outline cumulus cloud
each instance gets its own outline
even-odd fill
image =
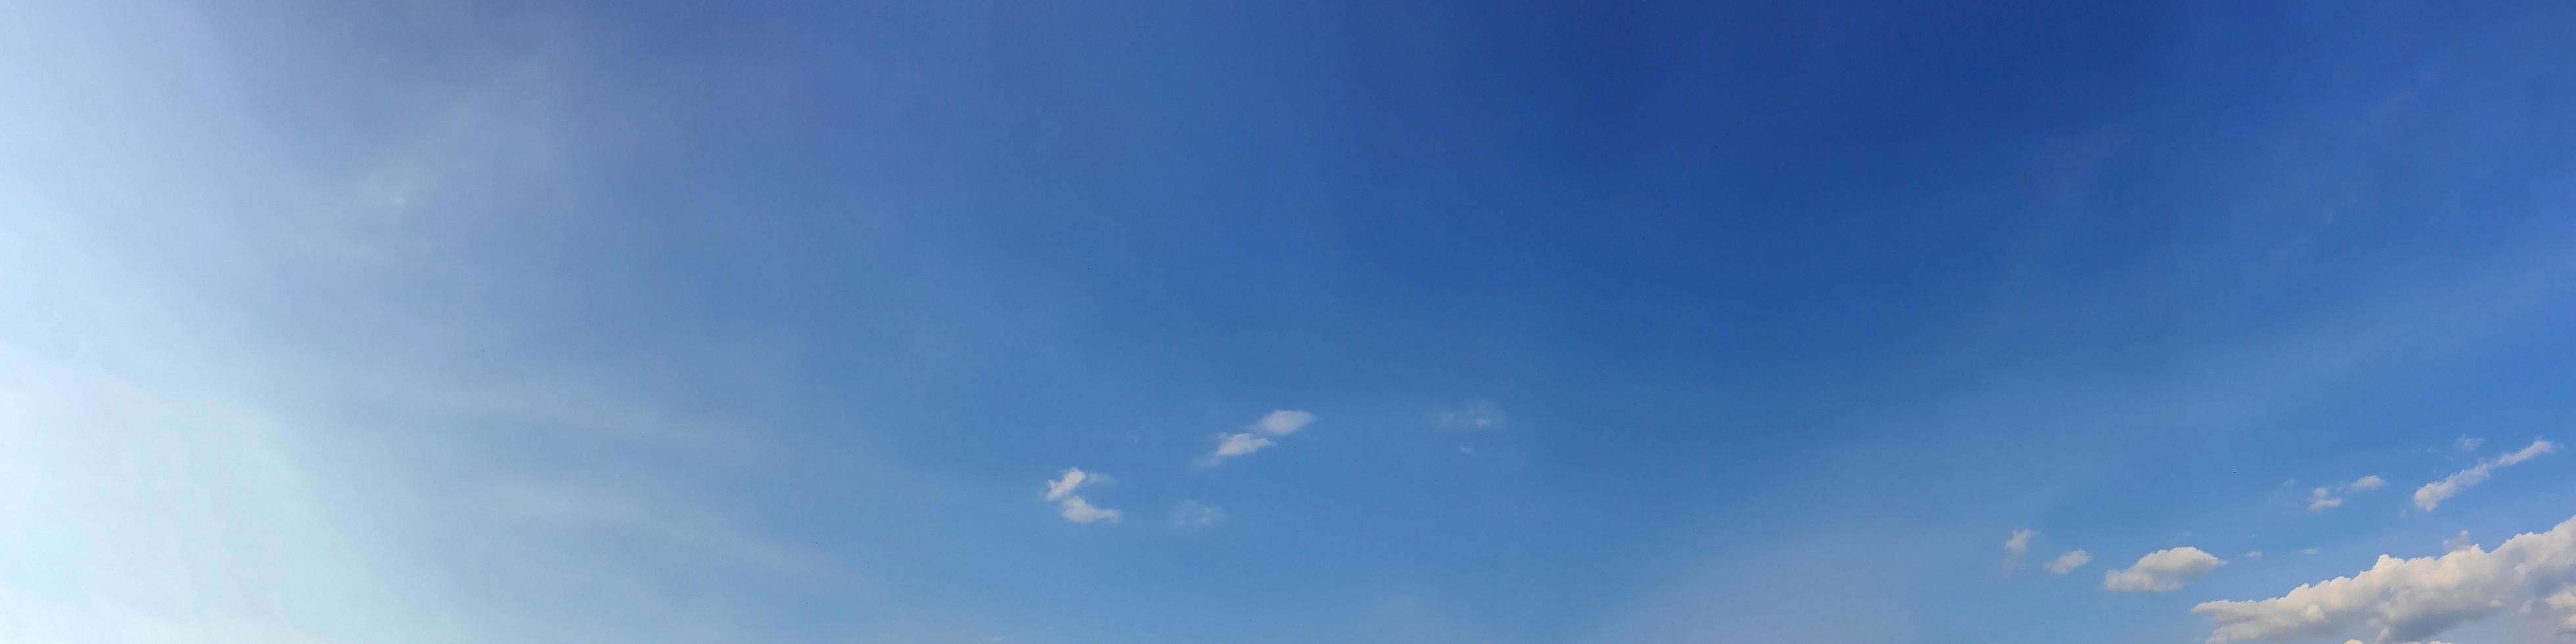
[[[2356,633],[2367,634],[2384,643],[2425,641],[2463,623],[2501,614],[2518,615],[2561,634],[2576,633],[2576,518],[2545,532],[2517,535],[2490,552],[2470,543],[2443,555],[2406,559],[2382,555],[2371,568],[2350,576],[2302,585],[2277,598],[2247,601],[2216,601],[2198,604],[2192,612],[2210,616],[2216,625],[2208,643],[2267,641],[2286,642]]]
[[[2090,554],[2083,550],[2075,550],[2064,553],[2044,566],[2047,571],[2055,575],[2064,575],[2091,562],[2092,558]]]
[[[2331,497],[2329,488],[2319,487],[2312,491],[2307,507],[2312,513],[2338,507],[2343,504],[2343,499],[2339,497]]]
[[[2144,556],[2129,568],[2107,572],[2103,588],[2113,592],[2169,592],[2199,579],[2226,562],[2198,549],[2186,546],[2154,552]]]
[[[2482,460],[2472,467],[2453,474],[2439,481],[2422,486],[2414,493],[2414,503],[2417,508],[2426,511],[2433,511],[2441,503],[2468,489],[2484,482],[2491,477],[2494,470],[2514,465],[2555,451],[2557,446],[2548,440],[2535,440],[2532,444],[2520,450],[2494,458]]]
[[[1060,503],[1061,514],[1064,519],[1072,522],[1085,524],[1101,521],[1116,523],[1122,514],[1118,510],[1098,508],[1091,505],[1083,497],[1073,496],[1064,498]]]
[[[2366,491],[2378,489],[2385,486],[2385,479],[2376,475],[2368,475],[2355,480],[2345,486],[2348,491]]]
[[[1089,523],[1100,521],[1117,522],[1120,515],[1118,510],[1093,507],[1086,499],[1073,493],[1085,486],[1102,484],[1109,479],[1104,475],[1084,471],[1077,468],[1068,468],[1058,478],[1048,481],[1045,485],[1044,500],[1058,504],[1062,518],[1077,523]]]
[[[1209,464],[1225,458],[1247,455],[1275,445],[1270,436],[1286,436],[1294,433],[1313,422],[1317,417],[1312,413],[1294,410],[1277,410],[1264,415],[1244,431],[1219,435],[1217,448],[1208,459]]]
[[[2464,550],[2475,545],[2474,541],[2470,539],[2466,530],[2461,530],[2453,537],[2446,539],[2442,542],[2442,549],[2446,553]]]

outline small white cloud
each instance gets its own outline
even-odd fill
[[[1461,455],[1470,456],[1474,456],[1476,453],[1475,449],[1471,446],[1465,445],[1460,445],[1456,448]]]
[[[2313,490],[2307,506],[2309,511],[2316,512],[2338,507],[2343,503],[2343,499],[2329,496],[2330,492],[2328,488],[2320,487]]]
[[[2318,548],[2311,547],[2302,549],[2298,552],[2303,555],[2314,555],[2320,552]]]
[[[2441,555],[2406,559],[2382,555],[2369,569],[2353,574],[2301,585],[2276,598],[2246,601],[2218,601],[2201,603],[2191,610],[2215,620],[2210,644],[2259,641],[2294,642],[2354,633],[2366,634],[2381,642],[2424,642],[2456,626],[2495,615],[2518,614],[2541,628],[2562,633],[2576,632],[2576,519],[2567,520],[2546,532],[2517,535],[2488,552],[2473,544],[2447,543],[2458,548]]]
[[[1193,528],[1212,525],[1222,521],[1225,515],[1221,508],[1203,504],[1193,500],[1182,500],[1173,512],[1172,523],[1175,527]]]
[[[2089,563],[2092,559],[2091,555],[2083,550],[2074,550],[2063,554],[2046,564],[2044,569],[2055,575],[2064,575]]]
[[[2532,444],[2520,450],[2494,458],[2482,460],[2468,469],[2453,474],[2440,481],[2424,485],[2414,493],[2414,503],[2417,508],[2429,512],[2437,508],[2439,504],[2470,488],[2482,483],[2490,478],[2494,470],[2514,465],[2555,451],[2557,446],[2548,440],[2535,440]]]
[[[1064,519],[1072,522],[1085,524],[1101,521],[1117,523],[1121,515],[1119,510],[1098,508],[1093,506],[1080,496],[1071,496],[1063,499],[1060,503],[1061,514]]]
[[[2474,546],[2474,542],[2470,539],[2466,530],[2461,530],[2455,536],[2442,541],[2442,548],[2445,553],[2461,551]]]
[[[2368,491],[2378,489],[2385,486],[2385,479],[2376,475],[2368,475],[2355,480],[2345,486],[2348,491]]]
[[[1274,445],[1272,440],[1249,433],[1236,433],[1225,436],[1219,443],[1214,454],[1215,457],[1229,457],[1246,455]]]
[[[2473,451],[2479,447],[2484,443],[2484,439],[2472,437],[2463,436],[2454,441],[2453,445],[2456,450],[2461,451]]]
[[[2264,554],[2261,550],[2246,552],[2242,557],[2247,560],[2252,561],[2258,561],[2262,559]]]
[[[2154,552],[2144,556],[2129,568],[2107,572],[2103,588],[2113,592],[2169,592],[2199,579],[2226,562],[2196,548],[2186,546]]]
[[[1310,412],[1291,410],[1278,410],[1265,415],[1256,424],[1256,428],[1263,433],[1281,436],[1292,434],[1315,420],[1316,416]]]
[[[1060,500],[1070,495],[1078,488],[1087,483],[1096,483],[1096,476],[1076,468],[1069,468],[1062,473],[1059,478],[1047,482],[1044,499],[1051,502]]]
[[[1505,420],[1504,414],[1494,402],[1486,400],[1468,401],[1456,408],[1442,409],[1436,415],[1436,426],[1444,428],[1479,430],[1500,426]]]
[[[2001,564],[2004,572],[2008,573],[2022,566],[2029,550],[2031,541],[2038,534],[2034,529],[2014,529],[2003,546],[2005,554]]]
[[[1251,425],[1246,431],[1220,435],[1217,447],[1206,463],[1212,464],[1218,460],[1250,454],[1272,446],[1276,443],[1266,436],[1284,436],[1295,433],[1315,420],[1316,416],[1308,412],[1292,410],[1279,410],[1268,413]]]

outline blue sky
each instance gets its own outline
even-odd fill
[[[35,0],[0,12],[0,640],[40,642],[433,642],[1294,643],[2553,641],[2576,607],[2576,455],[2562,453],[2576,402],[2576,48],[2565,3],[2201,2],[2100,6],[1867,2],[1501,6],[1490,3],[576,3]]]

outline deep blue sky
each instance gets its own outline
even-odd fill
[[[2470,540],[2446,565],[2507,571],[2576,506],[2576,479],[2553,451],[2576,407],[2576,48],[2566,3],[1304,3],[38,2],[0,12],[0,320],[0,639],[36,641],[1153,643],[1158,642],[2194,642],[2231,632],[2201,602],[2259,599]],[[2299,634],[2236,632],[2237,641],[2509,641],[2545,635],[2549,615],[2408,613],[2396,571],[2371,600]],[[2536,601],[2576,583],[2576,575],[2497,578],[2469,603]],[[2470,470],[2481,476],[2426,505],[2427,486]]]

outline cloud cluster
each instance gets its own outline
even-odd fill
[[[1116,523],[1122,514],[1117,510],[1101,508],[1092,505],[1083,497],[1074,494],[1080,487],[1105,483],[1108,477],[1074,468],[1068,468],[1057,478],[1046,483],[1044,497],[1046,501],[1058,504],[1062,518],[1072,522],[1086,524],[1101,521]]]
[[[1293,434],[1314,421],[1317,417],[1309,412],[1293,410],[1277,410],[1263,416],[1246,431],[1220,435],[1216,449],[1210,457],[1210,462],[1250,454],[1277,444],[1271,437]]]
[[[2413,500],[2416,507],[2427,512],[2435,510],[2441,503],[2468,489],[2484,482],[2490,478],[2494,470],[2518,464],[2536,457],[2554,452],[2558,446],[2548,440],[2535,440],[2532,444],[2520,450],[2494,458],[2482,460],[2468,469],[2457,472],[2439,481],[2424,485],[2415,492]]]
[[[2425,641],[2456,625],[2499,614],[2519,614],[2561,634],[2576,633],[2576,518],[2545,532],[2517,535],[2488,552],[2472,544],[2450,543],[2459,549],[2438,556],[2403,559],[2382,555],[2371,568],[2354,575],[2299,586],[2280,597],[2248,601],[2212,601],[2193,607],[2193,613],[2211,616],[2215,623],[2209,643],[2300,640],[2369,632],[2381,643]]]
[[[2314,488],[2309,498],[2307,507],[2312,513],[2339,507],[2345,500],[2337,494],[2375,490],[2385,486],[2385,480],[2377,475],[2368,475],[2342,485],[2337,488],[2321,487]]]
[[[2130,567],[2105,573],[2104,589],[2114,592],[2169,592],[2199,579],[2226,562],[2196,548],[2187,546],[2153,552],[2144,556]]]

